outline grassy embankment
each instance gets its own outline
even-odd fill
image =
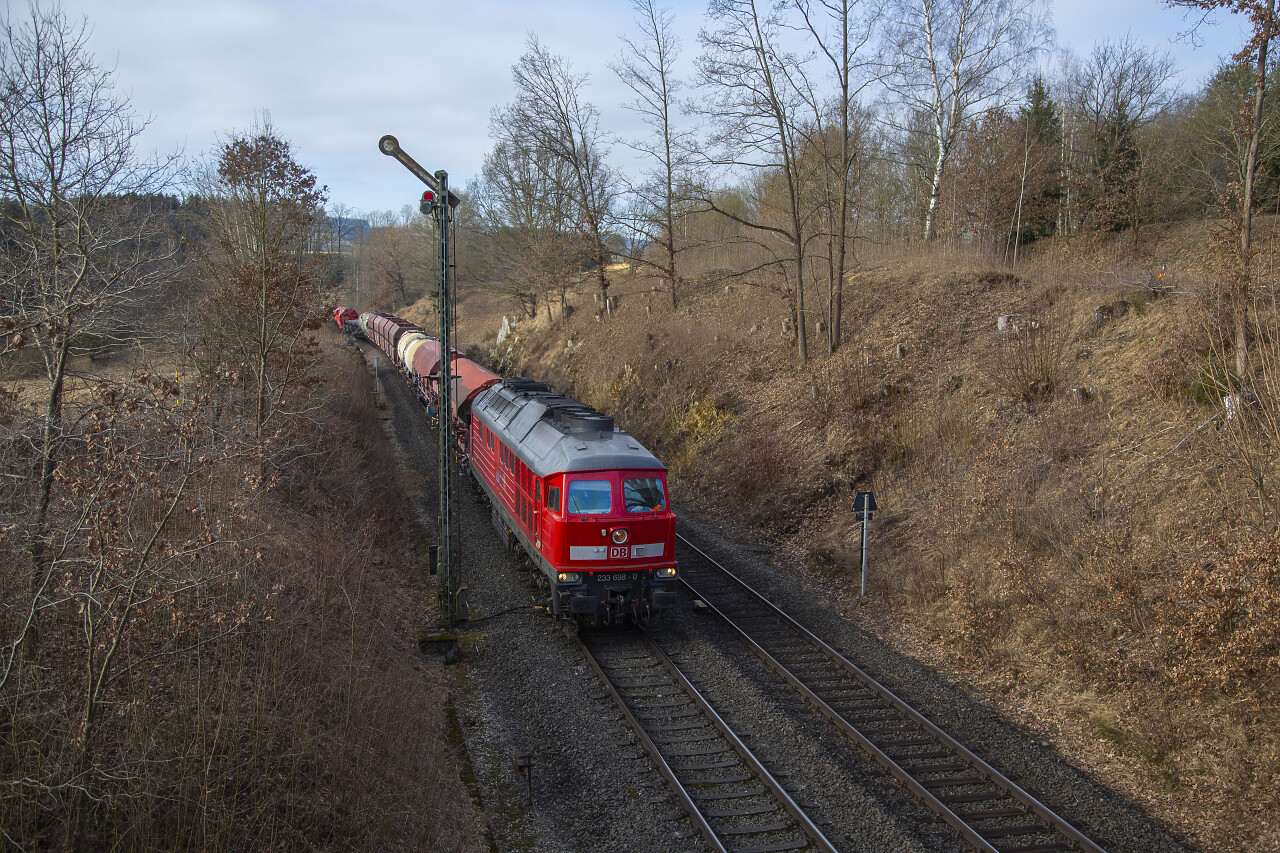
[[[1149,229],[1137,248],[1130,235],[1091,235],[1035,245],[1015,271],[943,252],[868,259],[848,280],[844,344],[833,357],[811,331],[809,365],[799,369],[781,298],[763,286],[706,275],[689,283],[678,309],[645,278],[616,274],[617,312],[597,320],[599,303],[585,284],[569,317],[524,319],[498,354],[507,371],[539,377],[615,416],[669,465],[676,500],[773,546],[775,561],[884,639],[961,678],[1004,710],[1208,849],[1280,850],[1279,802],[1280,548],[1273,519],[1259,519],[1256,494],[1207,379],[1205,224]],[[859,535],[848,508],[853,490],[874,489],[881,508],[872,539],[874,596],[857,602]],[[483,293],[462,295],[463,342],[492,342],[504,307]]]

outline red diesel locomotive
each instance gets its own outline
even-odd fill
[[[666,468],[632,436],[615,428],[613,419],[552,391],[547,384],[512,377],[478,395],[470,414],[471,467],[479,484],[491,500],[495,524],[508,543],[520,548],[546,580],[555,618],[596,624],[641,623],[674,604],[675,557],[675,518],[666,499]]]
[[[509,547],[521,551],[539,573],[556,619],[591,624],[642,623],[675,603],[675,518],[667,501],[666,468],[630,434],[616,428],[612,418],[556,393],[546,384],[523,378],[502,379],[454,351],[451,416],[457,427],[458,445],[476,482],[490,502],[494,525]],[[365,335],[404,373],[424,404],[436,406],[441,347],[417,325],[388,314],[361,314],[358,322]]]

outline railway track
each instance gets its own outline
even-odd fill
[[[695,826],[715,853],[772,853],[784,851],[836,851],[817,825],[685,677],[675,665],[643,632],[583,632],[576,639],[624,716],[672,788]]]
[[[988,853],[1059,853],[1063,851],[1105,853],[1100,847],[931,722],[702,551],[678,535],[677,549],[681,578],[687,589],[722,618],[766,664],[793,685],[812,705],[976,849]]]

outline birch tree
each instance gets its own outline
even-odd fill
[[[930,124],[932,163],[922,237],[927,240],[933,238],[943,176],[961,135],[979,112],[1006,105],[1021,90],[1023,70],[1034,65],[1035,56],[1052,38],[1044,0],[891,0],[889,20],[894,21],[885,31],[887,81],[908,115],[925,114]]]

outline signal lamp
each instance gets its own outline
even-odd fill
[[[420,212],[426,215],[433,213],[436,207],[436,196],[433,190],[428,189],[423,192],[420,202]]]
[[[576,572],[559,572],[557,578],[560,583],[571,584],[578,583],[580,580],[580,574]]]
[[[676,567],[665,567],[663,568],[659,568],[656,572],[656,577],[661,578],[672,578],[676,577],[677,571]]]
[[[613,530],[611,536],[613,542],[617,544],[624,544],[628,539],[628,531],[624,529],[619,528]]]

